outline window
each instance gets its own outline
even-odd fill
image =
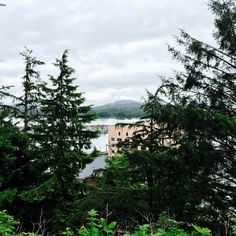
[[[123,140],[121,138],[117,138],[118,143],[119,142]]]
[[[115,139],[113,138],[111,138],[111,141],[115,141]]]
[[[119,137],[121,133],[119,131],[118,133]]]
[[[128,136],[128,132],[126,132],[126,136]]]

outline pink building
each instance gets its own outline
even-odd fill
[[[120,126],[110,125],[112,126],[108,126],[108,156],[115,156],[113,155],[117,154],[118,150],[117,146],[118,142],[123,141],[126,139],[128,139],[133,136],[133,133],[138,130],[137,127],[131,127],[128,125]]]
[[[135,126],[131,126],[127,125],[120,126],[110,125],[112,126],[108,126],[108,156],[112,157],[112,156],[116,155],[118,151],[118,147],[117,146],[118,142],[123,141],[132,137],[134,133],[141,129],[140,128],[140,127]],[[171,138],[172,137],[166,136],[161,135],[155,138],[156,141],[159,141],[160,145],[166,146],[164,145],[169,145],[173,142]],[[164,129],[164,125],[158,125],[160,126],[155,125],[155,126],[153,127],[158,128],[156,127]],[[146,135],[144,135],[143,138],[144,140],[146,137]],[[141,150],[141,147],[138,147],[138,149],[140,148]]]

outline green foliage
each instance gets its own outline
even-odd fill
[[[2,106],[0,117],[0,209],[7,209],[9,213],[13,214],[23,220],[24,227],[28,228],[28,226],[32,223],[28,222],[25,225],[24,218],[30,219],[33,221],[39,217],[37,209],[31,205],[31,201],[21,198],[21,194],[31,190],[37,183],[38,177],[42,170],[41,166],[38,165],[39,162],[33,152],[35,144],[32,139],[32,125],[35,121],[38,107],[38,87],[36,82],[39,80],[39,73],[34,69],[39,65],[44,64],[33,57],[31,50],[26,49],[21,55],[23,56],[25,64],[25,73],[22,79],[22,85],[23,89],[22,96],[18,97],[13,94],[7,93],[2,94],[12,99],[16,103],[11,106]]]
[[[139,226],[139,227],[135,232],[130,234],[131,233],[126,233],[125,236],[195,236],[206,235],[199,233],[199,234],[195,231],[190,233],[182,229],[170,230],[156,229],[155,231],[151,232],[150,227],[150,225],[142,225],[144,226]]]
[[[86,129],[86,124],[95,119],[94,115],[89,114],[90,106],[83,105],[85,100],[82,93],[77,91],[77,86],[73,84],[76,79],[73,77],[74,69],[68,65],[68,58],[67,51],[63,54],[62,59],[56,61],[55,65],[59,70],[59,75],[56,77],[50,76],[50,85],[40,81],[40,73],[34,69],[43,63],[32,56],[32,51],[27,49],[21,54],[25,61],[25,73],[22,78],[23,82],[23,95],[19,98],[12,96],[18,103],[8,112],[1,105],[0,116],[0,209],[6,209],[11,213],[23,220],[23,227],[28,229],[32,228],[32,222],[36,223],[42,218],[47,224],[47,230],[53,228],[57,231],[69,224],[69,216],[73,214],[75,201],[81,197],[81,185],[77,179],[80,170],[98,154],[95,149],[91,156],[84,151],[90,148],[91,139],[98,136],[97,132],[93,132]],[[12,116],[23,121],[23,130],[19,130],[16,126],[11,124],[11,120]],[[0,97],[4,95],[10,95],[0,88]],[[42,209],[44,216],[40,215]]]
[[[20,198],[21,194],[30,190],[35,184],[37,178],[38,170],[40,173],[40,168],[37,168],[37,162],[34,158],[34,156],[31,156],[28,148],[30,143],[28,135],[10,124],[5,124],[0,120],[1,125],[0,130],[1,135],[0,136],[0,210],[7,209],[9,213],[13,214],[18,217],[22,218],[26,217],[26,211],[28,215],[27,217],[37,213],[36,208],[35,211],[30,210],[30,201]]]
[[[170,219],[164,214],[156,224],[146,224],[138,226],[133,233],[126,232],[122,235],[127,236],[210,236],[212,235],[210,230],[206,228],[203,228],[193,225],[194,231],[187,231],[182,228],[182,224],[174,220]],[[95,210],[88,211],[87,224],[74,231],[69,228],[67,228],[64,232],[60,233],[65,236],[113,236],[116,229],[116,222],[107,223],[107,221],[103,218],[101,218]],[[22,232],[16,233],[16,228],[19,222],[15,221],[13,217],[7,214],[6,211],[0,211],[0,235],[7,236],[15,235],[20,236],[26,235],[29,236],[35,236],[40,234],[28,233]],[[234,228],[231,234],[235,234]]]
[[[0,194],[0,206],[1,210],[4,206],[11,204],[12,204],[12,203],[14,200],[16,196],[17,190],[16,188],[12,189],[6,189],[1,191]]]
[[[130,210],[134,202],[137,209],[136,219],[140,225],[148,221],[142,217],[142,212],[149,212],[156,220],[161,213],[166,211],[175,216],[176,220],[204,226],[210,228],[213,233],[225,235],[225,223],[228,219],[226,213],[236,209],[236,195],[235,191],[236,175],[236,151],[235,147],[236,141],[236,114],[235,109],[236,99],[235,95],[236,87],[235,66],[236,62],[235,55],[235,32],[236,12],[235,1],[228,0],[226,1],[210,1],[210,6],[216,17],[215,23],[216,27],[214,36],[218,44],[217,46],[212,46],[192,37],[188,33],[181,31],[180,36],[176,38],[178,47],[168,47],[174,58],[183,64],[185,71],[177,73],[175,78],[163,79],[161,86],[157,88],[156,93],[148,93],[147,100],[143,107],[146,113],[142,120],[134,125],[139,129],[130,140],[123,143],[122,148],[125,161],[124,168],[109,168],[105,172],[105,184],[101,189],[104,193],[104,198],[112,210],[126,220],[134,215]],[[118,196],[124,188],[131,198],[125,197],[125,204],[128,208],[127,212],[118,205]],[[199,232],[209,236],[210,232],[203,228],[198,228]],[[110,204],[108,197],[116,200]],[[135,185],[139,191],[132,192]],[[113,190],[105,194],[107,189]],[[144,206],[143,210],[140,206]]]
[[[236,214],[232,219],[233,223],[232,227],[231,225],[232,230],[232,234],[235,235],[236,235]]]
[[[187,33],[182,31],[179,37],[177,37],[177,42],[182,49],[169,47],[174,58],[181,62],[184,66],[185,70],[176,76],[176,80],[170,79],[164,79],[161,86],[152,97],[158,106],[155,123],[166,123],[166,128],[162,133],[172,140],[172,147],[165,152],[177,162],[178,170],[173,170],[173,164],[171,169],[174,179],[165,185],[173,188],[170,192],[167,188],[162,189],[167,193],[167,202],[174,202],[174,206],[168,206],[182,219],[191,222],[190,220],[201,223],[201,217],[207,219],[207,225],[213,228],[215,224],[221,224],[222,228],[213,230],[223,232],[224,223],[223,216],[230,209],[235,209],[236,197],[234,189],[236,176],[234,171],[236,154],[235,149],[236,134],[235,105],[236,104],[235,95],[236,87],[235,78],[235,33],[231,30],[236,20],[236,10],[234,1],[210,1],[210,6],[216,16],[215,23],[216,27],[214,36],[218,43],[216,47],[211,46],[192,37]],[[168,198],[175,188],[175,199]],[[180,199],[182,209],[178,209]],[[161,165],[162,171],[167,166]],[[165,101],[162,99],[165,95]],[[152,104],[149,100],[148,104]]]
[[[210,230],[207,228],[202,228],[198,226],[194,225],[193,226],[196,231],[202,235],[209,236],[213,235],[211,234],[211,230]]]
[[[7,214],[6,215],[6,211],[0,211],[0,234],[4,236],[8,236],[13,235],[14,230],[15,232],[15,226],[19,223],[13,219],[13,217]]]
[[[59,71],[58,76],[49,76],[50,84],[41,84],[40,108],[42,112],[33,127],[33,138],[37,144],[35,148],[35,155],[39,161],[43,169],[39,176],[39,180],[36,186],[28,192],[21,194],[21,197],[27,198],[32,201],[38,202],[44,210],[47,218],[50,218],[51,226],[55,230],[65,227],[70,224],[69,219],[70,215],[73,215],[75,201],[80,198],[81,185],[77,179],[78,174],[84,167],[88,163],[93,159],[85,151],[89,149],[91,145],[91,139],[97,137],[97,132],[87,130],[86,125],[94,119],[94,115],[89,114],[90,106],[84,105],[85,98],[83,97],[83,93],[79,92],[73,76],[75,70],[69,66],[68,57],[68,52],[64,51],[61,59],[57,59],[54,65]]]
[[[181,223],[180,223],[168,218],[162,217],[161,218],[160,222],[156,224],[148,224],[140,225],[133,233],[125,232],[123,236],[198,236],[202,235],[211,236],[210,230],[206,228],[201,228],[197,226],[194,226],[195,231],[189,232],[186,231],[180,227]],[[99,216],[95,210],[90,210],[88,213],[88,219],[87,217],[88,222],[86,226],[83,226],[75,233],[68,228],[62,235],[69,236],[92,236],[90,235],[97,236],[110,236],[114,235],[116,224],[115,222],[108,224],[104,218],[99,218]]]
[[[184,230],[182,226],[184,224],[183,223],[175,221],[175,220],[169,218],[166,214],[162,214],[159,219],[157,223],[147,224],[142,225],[137,228],[134,233],[126,233],[125,236],[198,236],[203,235],[212,236],[211,231],[207,228],[203,228],[193,225],[194,230]]]
[[[3,236],[10,236],[14,235],[19,236],[40,236],[40,235],[32,233],[26,233],[24,232],[16,233],[16,228],[18,224],[19,226],[19,222],[15,221],[13,217],[7,214],[6,211],[0,211],[0,235]]]
[[[12,95],[14,99],[15,99],[19,102],[16,105],[16,111],[15,118],[17,118],[24,122],[23,129],[24,131],[28,131],[31,127],[33,122],[35,122],[35,120],[39,111],[39,97],[40,93],[38,84],[40,80],[40,75],[38,71],[36,71],[36,67],[45,63],[32,56],[33,51],[28,49],[26,47],[24,52],[20,53],[24,60],[25,66],[25,73],[22,79],[23,91],[23,95],[20,97],[16,97]]]
[[[113,235],[114,227],[115,229],[116,223],[114,222],[109,223],[111,224],[107,224],[106,220],[103,218],[99,218],[99,216],[95,210],[90,210],[88,213],[88,225],[87,229],[84,227],[82,227],[79,231],[79,236],[80,234],[83,236],[96,235],[100,236],[105,235]]]
[[[89,236],[93,235],[100,236],[112,236],[115,228],[116,224],[115,222],[111,222],[109,225],[104,218],[100,218],[96,210],[91,210],[88,212],[88,216],[87,220],[88,222],[86,226],[82,226],[75,234],[68,228],[67,229],[63,234],[63,235],[68,236],[78,235],[79,236]]]
[[[32,51],[26,50],[22,55],[25,61],[25,73],[23,77],[24,94],[20,97],[15,108],[7,109],[1,103],[0,116],[0,208],[5,209],[22,219],[24,228],[32,227],[31,223],[43,218],[49,233],[57,233],[69,226],[73,229],[81,224],[81,214],[92,207],[101,211],[109,205],[113,218],[122,225],[128,224],[131,228],[140,225],[136,231],[125,235],[198,235],[225,234],[231,226],[232,234],[236,234],[235,219],[231,219],[229,227],[225,222],[229,219],[229,212],[236,210],[236,195],[235,191],[236,177],[236,119],[236,109],[235,57],[236,41],[235,31],[236,17],[235,0],[211,0],[209,5],[216,17],[215,22],[216,29],[214,35],[218,45],[212,46],[192,37],[183,30],[176,39],[180,49],[168,47],[174,58],[183,64],[184,71],[176,74],[175,78],[165,79],[155,93],[148,93],[147,100],[143,107],[145,114],[141,121],[135,124],[139,129],[131,140],[126,140],[122,145],[123,155],[108,161],[107,168],[104,172],[104,178],[99,180],[99,188],[88,189],[76,179],[81,169],[97,155],[96,148],[90,156],[84,151],[90,149],[91,139],[97,137],[97,133],[87,130],[86,124],[94,119],[90,106],[84,105],[85,99],[75,84],[74,71],[68,64],[68,51],[64,52],[61,59],[57,59],[55,65],[59,72],[58,76],[49,76],[50,84],[38,83],[39,75],[35,68],[43,63],[31,55]],[[99,217],[96,211],[92,210],[88,215],[88,224],[80,228],[76,234],[81,235],[112,235],[115,227],[115,223],[108,224],[105,219]],[[0,217],[0,234],[5,235],[14,235],[17,223],[2,211]],[[100,111],[105,116],[128,117],[134,110],[110,109],[110,114]],[[11,124],[12,112],[17,110],[15,117],[23,120],[24,124],[23,131]],[[194,226],[195,232],[186,232],[180,221]],[[176,219],[171,221],[166,215],[159,217],[163,212],[167,212]],[[4,88],[0,88],[0,97],[9,95]],[[68,229],[63,235],[75,235],[74,231]],[[202,229],[195,225],[203,225]],[[37,109],[40,105],[40,115]],[[40,215],[41,210],[46,215]]]

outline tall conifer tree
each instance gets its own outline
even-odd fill
[[[16,118],[20,119],[20,120],[23,124],[23,129],[24,131],[28,131],[33,122],[34,122],[39,111],[39,106],[38,102],[39,98],[39,87],[38,85],[40,81],[40,75],[38,71],[36,69],[37,66],[45,64],[43,62],[39,60],[35,57],[32,54],[33,51],[28,49],[27,47],[24,52],[20,53],[24,60],[25,64],[25,73],[22,79],[23,95],[20,97],[15,99],[19,102],[16,105]]]
[[[180,50],[170,47],[170,51],[175,59],[179,60],[184,65],[185,71],[177,74],[175,79],[164,79],[162,84],[145,106],[155,105],[152,101],[156,100],[155,104],[159,104],[159,110],[155,117],[157,124],[165,124],[162,134],[172,140],[169,147],[159,154],[157,165],[157,171],[159,178],[156,179],[157,200],[159,205],[159,209],[172,211],[180,220],[191,221],[196,221],[200,224],[207,224],[215,230],[222,230],[230,215],[236,213],[236,196],[235,192],[236,174],[236,123],[235,118],[236,98],[235,94],[236,90],[235,76],[236,72],[235,42],[236,38],[235,28],[236,18],[236,6],[234,0],[218,1],[212,0],[209,4],[216,16],[215,23],[216,28],[214,36],[218,43],[216,48],[192,37],[183,30],[177,40],[182,49]],[[222,228],[214,228],[217,222]]]
[[[8,210],[12,214],[21,219],[23,222],[28,221],[27,224],[31,226],[30,221],[38,220],[39,216],[37,210],[33,213],[32,209],[35,206],[30,204],[30,200],[22,198],[21,194],[31,190],[37,183],[37,177],[41,171],[38,160],[35,158],[34,151],[35,145],[32,138],[32,125],[36,120],[38,105],[38,91],[37,83],[39,79],[39,72],[34,69],[39,65],[44,64],[36,58],[32,56],[32,51],[26,48],[22,54],[25,64],[25,74],[22,78],[23,96],[18,97],[5,91],[2,93],[9,98],[13,98],[17,103],[16,105],[7,106],[3,104],[2,114],[6,114],[5,120],[9,120],[9,122],[3,121],[4,126],[1,127],[1,134],[5,133],[5,137],[0,136],[6,141],[2,142],[1,153],[2,157],[1,160],[2,174],[3,181],[1,185],[1,189],[2,193],[15,193],[2,196],[8,197],[12,204],[7,204],[7,201],[2,201],[1,207]],[[20,124],[20,128],[16,126],[16,119]],[[33,219],[32,215],[36,217]]]
[[[97,137],[97,133],[87,129],[85,125],[94,120],[94,116],[88,113],[92,109],[88,106],[84,105],[85,100],[82,93],[77,90],[78,86],[74,84],[75,78],[73,77],[74,69],[68,65],[68,52],[64,51],[61,59],[57,59],[55,65],[59,70],[59,74],[57,77],[51,76],[49,78],[51,85],[42,84],[42,88],[41,111],[42,113],[37,125],[34,128],[34,132],[38,145],[38,153],[42,164],[45,168],[40,177],[42,181],[40,185],[30,193],[35,194],[35,200],[42,201],[42,205],[47,214],[58,227],[63,227],[65,220],[73,209],[73,204],[75,200],[79,198],[80,190],[80,185],[77,179],[79,173],[84,166],[91,160],[88,154],[86,154],[86,150],[90,149],[91,143],[91,139]],[[25,198],[32,196],[26,193]]]
[[[154,215],[166,211],[173,215],[179,220],[210,227],[214,230],[215,234],[227,235],[227,224],[229,217],[236,213],[236,194],[235,190],[236,178],[236,122],[235,118],[236,100],[236,53],[235,49],[236,35],[235,27],[236,21],[236,5],[235,0],[218,1],[212,0],[209,5],[216,16],[215,23],[216,28],[214,36],[218,45],[214,47],[192,37],[183,30],[177,39],[180,49],[169,47],[174,58],[181,62],[184,66],[184,71],[177,74],[175,78],[163,79],[163,83],[157,90],[155,94],[149,94],[147,102],[144,107],[147,115],[154,123],[152,132],[147,132],[149,128],[145,125],[134,137],[126,150],[126,154],[133,170],[139,170],[144,178],[136,178],[138,184],[149,187],[149,182],[145,167],[145,162],[151,163],[152,173],[152,187],[148,190],[152,190],[153,198],[152,211]],[[169,140],[163,147],[159,142],[162,138]],[[132,182],[133,175],[128,177]],[[145,150],[139,150],[143,145]]]

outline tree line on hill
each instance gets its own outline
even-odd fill
[[[43,63],[31,55],[31,50],[22,54],[25,59],[25,74],[22,79],[24,91],[22,97],[17,98],[9,94],[6,87],[1,88],[1,96],[12,96],[17,103],[13,107],[1,106],[0,121],[0,210],[5,209],[21,221],[23,229],[31,230],[40,223],[45,232],[52,234],[58,233],[69,227],[70,235],[85,221],[86,213],[92,208],[97,210],[104,218],[105,222],[116,220],[120,228],[132,230],[138,225],[156,223],[164,213],[166,217],[163,224],[167,222],[169,217],[181,222],[184,229],[188,231],[191,224],[207,227],[216,235],[231,235],[232,218],[236,211],[236,82],[236,34],[235,30],[236,20],[236,4],[234,0],[210,0],[209,5],[215,16],[215,38],[218,46],[212,46],[192,37],[182,30],[180,36],[176,38],[179,48],[168,47],[174,58],[183,63],[184,71],[177,73],[174,78],[163,78],[162,83],[154,93],[148,93],[143,109],[145,113],[141,120],[134,125],[140,127],[131,139],[119,144],[121,152],[118,156],[107,160],[107,166],[102,177],[96,179],[96,186],[90,186],[77,180],[78,172],[93,158],[83,151],[89,148],[91,138],[97,137],[97,133],[86,130],[84,124],[94,119],[89,106],[83,106],[84,98],[73,83],[73,70],[68,64],[67,52],[64,53],[61,59],[56,60],[55,66],[59,69],[58,77],[50,76],[51,86],[40,80],[40,75],[35,68]],[[21,119],[24,124],[23,130],[18,129],[12,118]],[[43,113],[34,112],[39,106]],[[183,234],[156,234],[159,235],[189,235]],[[208,230],[202,235],[210,235]]]
[[[107,105],[93,107],[91,111],[93,113],[99,118],[118,118],[123,119],[128,118],[126,119],[133,118],[139,118],[145,115],[141,107],[142,105],[142,103],[130,100],[121,100],[113,103],[105,104]]]

